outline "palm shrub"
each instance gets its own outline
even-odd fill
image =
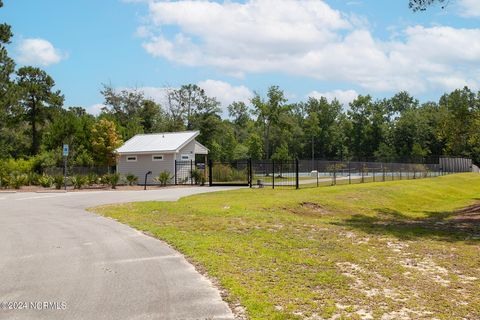
[[[137,184],[138,180],[138,177],[135,175],[131,173],[128,173],[125,177],[127,181],[129,186],[133,186],[133,185]]]
[[[79,175],[75,175],[71,177],[70,180],[75,190],[76,189],[80,189],[84,187],[87,183],[87,179],[85,176]]]
[[[26,185],[30,185],[28,186],[35,185],[41,185],[40,180],[40,175],[34,172],[29,172],[25,174],[26,181]]]
[[[106,179],[108,183],[111,187],[112,189],[116,189],[116,186],[119,184],[121,177],[119,173],[114,173],[106,175]]]
[[[64,176],[60,175],[57,175],[53,177],[53,184],[55,187],[55,189],[60,190],[64,185]]]
[[[20,174],[16,172],[10,175],[9,184],[9,186],[13,187],[15,189],[20,189],[20,187],[26,185],[27,183],[27,176],[24,174]]]
[[[0,174],[0,188],[7,188],[9,186],[10,180],[10,176],[5,174]]]
[[[86,177],[88,187],[94,185],[98,183],[99,179],[98,175],[94,173],[89,173]]]
[[[197,169],[195,169],[190,172],[191,179],[196,183],[194,184],[201,184],[202,182],[202,178],[204,178],[203,172]]]
[[[45,188],[50,188],[54,182],[52,177],[46,174],[41,174],[43,175],[39,176],[37,180],[38,180],[39,185]]]
[[[153,179],[161,184],[161,186],[166,186],[170,181],[173,177],[170,173],[171,172],[166,171],[162,171],[159,175],[159,176]]]
[[[101,185],[109,185],[109,174],[105,174],[103,175],[98,179],[100,180],[98,180]]]

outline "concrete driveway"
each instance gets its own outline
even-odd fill
[[[85,208],[103,204],[152,200],[173,201],[188,195],[225,190],[221,188],[192,187],[167,189],[151,191],[93,192],[83,192],[52,194],[26,193],[0,194],[0,319],[206,319],[234,319],[228,306],[221,298],[218,290],[177,252],[164,243],[112,220],[85,212]]]

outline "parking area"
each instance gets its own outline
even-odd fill
[[[0,318],[7,319],[232,319],[233,315],[216,288],[176,251],[164,243],[117,222],[85,211],[89,207],[105,204],[144,201],[174,201],[182,197],[199,193],[221,191],[229,188],[211,188],[194,187],[190,188],[174,188],[148,191],[49,193],[0,193],[0,273],[2,278],[0,282]]]

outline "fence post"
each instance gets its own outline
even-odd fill
[[[193,185],[193,160],[190,160],[190,175],[191,185]]]
[[[402,171],[401,167],[399,168],[400,180],[402,180]]]
[[[272,189],[275,189],[275,164],[274,160],[271,160],[272,170]]]
[[[213,186],[213,172],[212,174],[213,168],[213,162],[210,158],[208,162],[209,176],[209,186]]]
[[[387,177],[385,177],[386,173],[385,167],[382,163],[383,178],[383,182],[385,182],[385,178]]]
[[[336,185],[336,162],[334,162],[333,167],[333,178],[332,185]]]
[[[361,170],[361,183],[364,183],[364,165],[363,163]]]
[[[372,170],[373,182],[376,182],[376,176],[375,167],[374,164]]]
[[[249,187],[252,188],[253,180],[253,172],[252,161],[251,157],[248,161],[249,175]]]
[[[413,169],[413,174],[414,172],[413,179],[416,179],[416,172],[414,167]]]
[[[175,162],[174,177],[174,182],[176,186],[177,184],[177,161],[175,158]]]
[[[299,162],[298,157],[295,161],[296,177],[296,189],[299,189]]]
[[[349,184],[351,184],[351,164],[349,160],[348,164],[348,168],[349,180]]]

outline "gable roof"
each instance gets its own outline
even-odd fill
[[[194,139],[199,135],[199,131],[185,131],[183,132],[174,132],[150,134],[142,134],[136,135],[130,139],[122,146],[116,150],[119,154],[132,153],[145,153],[176,152]]]

